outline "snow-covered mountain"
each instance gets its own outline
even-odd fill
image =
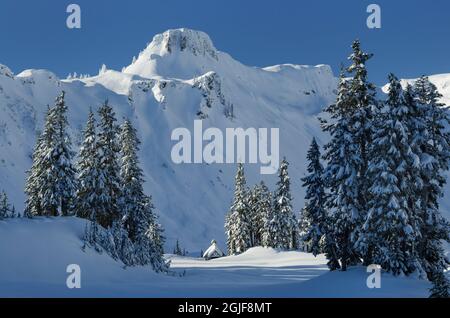
[[[119,72],[102,67],[98,75],[91,77],[60,79],[48,70],[27,70],[15,76],[6,66],[0,65],[0,189],[5,189],[19,210],[23,209],[25,172],[31,166],[31,155],[36,137],[43,124],[43,117],[48,104],[52,105],[56,96],[64,89],[69,110],[69,119],[75,144],[80,142],[80,131],[85,125],[89,108],[95,109],[107,98],[121,121],[128,117],[137,128],[142,141],[141,160],[147,181],[146,192],[152,195],[168,237],[167,247],[172,247],[177,238],[185,248],[198,250],[207,248],[211,240],[216,239],[222,247],[224,240],[224,217],[232,199],[236,164],[174,164],[171,159],[171,148],[176,143],[170,140],[173,129],[183,127],[193,130],[194,120],[203,119],[203,128],[214,127],[222,129],[234,127],[280,128],[280,157],[286,156],[291,164],[289,170],[293,187],[294,207],[297,212],[302,208],[304,194],[300,179],[305,173],[305,155],[312,137],[316,136],[322,144],[327,140],[319,128],[317,116],[323,108],[334,101],[337,81],[328,65],[308,66],[286,64],[263,68],[250,67],[240,63],[224,52],[218,51],[206,33],[185,29],[176,29],[156,35],[148,46],[127,66]],[[245,165],[250,186],[263,178],[273,189],[277,175],[260,175],[260,165]],[[442,85],[437,85],[450,100],[450,75],[436,77]]]
[[[445,104],[446,105],[450,105],[450,74],[436,74],[438,75],[433,75],[429,76],[430,81],[435,85],[439,91],[443,96],[441,102]],[[401,82],[402,86],[405,87],[409,84],[413,84],[416,79],[402,79]],[[389,85],[387,84],[382,88],[383,92],[387,92]]]

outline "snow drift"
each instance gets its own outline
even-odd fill
[[[329,273],[323,255],[316,258],[309,254],[298,252],[282,252],[272,249],[259,247],[251,249],[240,255],[206,261],[199,257],[183,257],[167,255],[172,261],[173,276],[155,273],[150,266],[125,268],[122,263],[115,261],[105,253],[99,254],[92,249],[82,250],[83,243],[82,238],[87,221],[72,217],[52,218],[39,217],[34,219],[9,219],[0,221],[0,297],[183,297],[248,297],[252,298],[269,297],[427,297],[428,293],[429,283],[411,278],[396,278],[383,273],[381,289],[374,290],[366,288],[366,280],[368,276],[363,267],[351,268],[348,273],[336,272]],[[70,264],[80,265],[81,273],[81,289],[69,289],[65,283],[69,275],[66,271]]]

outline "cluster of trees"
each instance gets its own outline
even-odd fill
[[[12,205],[10,203],[7,195],[6,192],[2,191],[1,193],[0,191],[0,220],[2,219],[20,217],[20,214],[16,213],[15,207]]]
[[[276,191],[272,194],[266,185],[262,182],[251,189],[247,189],[243,165],[239,163],[237,174],[235,180],[235,189],[233,202],[229,212],[226,217],[225,227],[227,238],[227,248],[230,255],[244,252],[249,248],[256,246],[270,247],[287,250],[299,248],[299,236],[297,219],[293,211],[291,202],[290,181],[288,173],[288,166],[289,164],[285,158],[281,163],[279,171],[279,178]]]
[[[187,256],[189,253],[186,249],[181,247],[179,240],[177,238],[176,244],[173,250],[173,254],[175,255],[182,256]]]
[[[331,270],[346,270],[348,266],[359,264],[379,264],[385,270],[395,275],[406,275],[417,274],[433,282],[432,297],[449,297],[449,284],[444,273],[450,262],[445,258],[442,242],[450,240],[450,223],[439,213],[439,200],[443,195],[446,173],[449,169],[450,149],[450,134],[446,128],[449,122],[447,110],[439,101],[441,95],[427,77],[422,77],[404,89],[394,74],[389,74],[389,88],[387,101],[376,100],[375,86],[368,81],[366,62],[373,56],[362,51],[359,42],[355,41],[352,46],[353,52],[348,59],[353,63],[341,73],[336,103],[325,109],[331,118],[322,121],[323,129],[331,135],[331,141],[324,146],[325,152],[322,157],[318,144],[314,139],[308,154],[308,176],[302,180],[307,189],[306,204],[301,217],[301,238],[308,250],[315,254],[325,253]],[[321,157],[327,162],[325,169],[321,163]]]
[[[107,101],[98,109],[99,121],[98,125],[94,114],[91,110],[83,133],[84,137],[76,162],[70,138],[68,134],[67,109],[64,92],[56,100],[55,106],[48,109],[44,129],[37,142],[33,155],[33,163],[27,180],[25,192],[27,196],[25,212],[25,216],[77,216],[91,221],[86,228],[85,240],[86,244],[94,247],[99,251],[104,250],[129,266],[151,264],[156,271],[167,271],[168,265],[163,257],[163,230],[157,219],[151,197],[145,194],[143,188],[144,180],[138,157],[140,143],[135,130],[130,121],[125,121],[120,127],[116,123],[115,114]]]

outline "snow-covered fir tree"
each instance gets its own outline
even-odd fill
[[[372,139],[373,129],[372,125],[375,121],[378,108],[378,103],[376,99],[376,87],[368,79],[368,74],[366,64],[373,55],[362,51],[359,40],[355,40],[352,45],[352,52],[348,59],[353,63],[347,68],[347,74],[351,77],[348,82],[348,93],[352,98],[348,101],[350,102],[352,133],[354,138],[358,143],[360,160],[358,182],[359,186],[358,193],[358,198],[361,206],[365,206],[368,200],[368,190],[371,185],[370,180],[367,176],[368,163],[369,159],[368,152],[368,147],[371,143]],[[362,222],[364,218],[363,212],[360,216]]]
[[[408,202],[409,216],[410,221],[408,222],[413,226],[414,232],[419,233],[418,240],[422,235],[421,231],[422,223],[421,217],[422,213],[423,202],[421,198],[424,187],[424,177],[422,161],[426,157],[424,144],[426,144],[428,139],[428,131],[426,117],[424,114],[424,109],[417,101],[415,90],[412,85],[408,84],[407,85],[403,93],[403,101],[411,114],[409,121],[409,142],[411,149],[411,155],[414,161],[413,165],[414,169],[410,173],[411,178],[410,187],[413,194],[407,198]],[[418,276],[425,277],[426,273],[423,267],[422,260],[420,260],[420,263],[415,265]],[[414,252],[419,254],[418,258],[422,258],[420,255],[419,242],[415,242]]]
[[[96,121],[94,113],[90,111],[84,134],[83,141],[79,152],[77,165],[78,175],[78,186],[75,201],[75,212],[78,217],[85,218],[91,220],[96,219],[97,211],[101,206],[102,202],[100,197],[102,186],[102,180],[99,174],[99,156],[97,146]]]
[[[275,241],[275,247],[286,250],[297,249],[299,248],[299,232],[298,223],[293,210],[291,201],[292,201],[290,186],[290,179],[288,173],[289,162],[284,158],[281,163],[279,171],[279,179],[277,183],[277,188],[274,193],[273,200],[273,211],[274,221],[277,231]]]
[[[311,252],[310,245],[309,241],[305,240],[307,234],[309,229],[313,226],[310,220],[310,215],[309,217],[307,210],[306,212],[306,207],[303,207],[300,212],[299,215],[298,220],[300,249],[305,252]],[[320,246],[320,240],[319,242],[319,248]]]
[[[15,210],[14,208],[10,203],[7,195],[6,192],[2,191],[1,193],[0,191],[0,219],[11,218],[17,217],[16,216]]]
[[[173,253],[175,255],[179,255],[180,257],[183,253],[179,243],[179,241],[177,238],[176,244],[174,248]]]
[[[126,120],[121,127],[119,139],[121,152],[120,153],[120,172],[122,193],[120,205],[121,205],[123,215],[125,216],[127,229],[130,237],[134,242],[136,238],[137,227],[141,216],[138,211],[142,208],[142,202],[144,198],[144,194],[143,185],[144,181],[143,176],[143,172],[139,165],[139,161],[138,154],[140,142],[135,129],[132,125],[130,121]]]
[[[99,157],[98,177],[99,181],[97,192],[100,199],[96,217],[100,225],[106,228],[111,227],[114,222],[119,220],[122,216],[119,205],[121,196],[120,179],[120,171],[118,159],[119,154],[118,135],[118,127],[116,124],[115,114],[112,108],[108,105],[108,101],[106,101],[99,109],[99,113],[100,119],[97,146],[96,152]]]
[[[319,146],[314,137],[307,154],[307,159],[309,162],[307,170],[308,174],[303,180],[303,187],[306,187],[305,206],[302,211],[299,223],[300,227],[300,237],[303,245],[306,251],[311,253],[315,256],[322,253],[320,243],[325,231],[325,226],[327,214],[325,207],[326,201],[323,177],[324,169],[320,161],[321,155]]]
[[[340,75],[337,100],[335,104],[330,106],[325,110],[331,115],[332,123],[323,122],[325,131],[329,132],[332,139],[325,147],[325,158],[328,164],[324,174],[330,194],[326,203],[331,214],[329,219],[334,221],[334,227],[327,227],[334,233],[327,233],[327,246],[332,247],[334,241],[336,245],[325,254],[329,256],[336,255],[340,262],[340,267],[345,271],[348,265],[356,264],[361,260],[355,250],[355,244],[358,239],[366,214],[366,208],[370,194],[368,190],[370,186],[370,180],[367,175],[369,158],[368,153],[368,147],[371,143],[373,132],[373,126],[378,107],[375,97],[375,87],[368,79],[366,63],[373,56],[362,51],[360,42],[356,40],[352,45],[353,52],[348,59],[353,63]],[[336,259],[330,260],[330,264],[336,265]],[[345,78],[348,73],[349,78]]]
[[[152,202],[152,198],[148,196],[144,196],[140,212],[142,216],[139,223],[138,222],[136,241],[134,242],[136,250],[136,254],[141,265],[151,264],[153,268],[156,272],[168,272],[171,263],[164,259],[164,242],[165,244],[164,229],[158,220],[158,216],[154,212],[154,207]]]
[[[320,244],[321,251],[324,253],[327,260],[327,264],[328,268],[332,271],[336,270],[341,269],[340,258],[341,256],[338,244],[337,244],[335,228],[335,220],[338,215],[332,214],[327,214],[324,226],[324,234],[322,237]]]
[[[50,216],[71,215],[73,208],[73,200],[76,187],[76,171],[72,163],[74,154],[71,148],[71,141],[67,131],[68,124],[67,117],[67,107],[65,103],[65,93],[63,92],[57,98],[54,107],[49,110],[46,117],[46,121],[43,133],[38,139],[37,147],[33,155],[33,164],[27,182],[26,189],[27,199],[26,214],[29,216],[39,215]]]
[[[368,176],[372,183],[369,189],[368,214],[357,245],[359,254],[363,256],[366,263],[373,263],[381,265],[383,269],[396,275],[407,275],[416,271],[419,260],[415,245],[419,236],[418,229],[415,222],[414,211],[410,209],[409,200],[415,198],[414,187],[414,175],[417,163],[415,155],[410,146],[410,130],[413,111],[405,102],[402,88],[399,81],[394,75],[390,73],[388,98],[385,106],[374,126],[374,131],[372,143],[369,148],[370,155]]]
[[[355,237],[357,233],[362,210],[359,198],[359,173],[361,169],[362,161],[359,149],[359,141],[355,136],[353,127],[355,123],[352,118],[355,103],[351,94],[349,83],[342,72],[340,78],[336,103],[330,106],[326,110],[330,115],[332,122],[322,121],[323,129],[331,135],[331,141],[324,146],[325,151],[324,158],[327,162],[327,166],[324,172],[324,179],[329,192],[327,199],[327,207],[329,214],[327,221],[325,247],[325,252],[329,261],[329,267],[333,270],[339,268],[345,271],[348,265],[356,264],[359,260],[354,249]]]
[[[440,272],[435,272],[431,278],[430,279],[432,283],[433,284],[431,289],[430,290],[430,298],[450,298],[450,289],[449,287],[450,283],[449,281],[443,272],[439,271]]]
[[[113,238],[109,236],[109,232],[98,224],[95,219],[91,222],[87,222],[85,227],[85,231],[83,239],[84,244],[82,248],[84,251],[88,247],[92,248],[99,253],[103,253],[105,251],[112,257],[115,259],[118,259],[118,255],[117,255]]]
[[[250,221],[251,223],[250,211],[247,205],[247,191],[243,164],[238,164],[238,170],[235,179],[235,189],[233,203],[226,217],[225,228],[226,230],[228,254],[231,255],[245,252],[248,248],[252,246],[251,230]]]
[[[120,168],[121,184],[122,191],[120,204],[124,214],[124,223],[129,237],[135,246],[135,252],[137,260],[140,265],[144,265],[151,264],[155,270],[159,272],[168,270],[168,265],[163,257],[163,247],[164,243],[163,230],[157,220],[151,198],[144,194],[143,185],[144,181],[143,172],[140,166],[138,155],[140,142],[136,130],[132,125],[130,121],[126,120],[122,126],[119,139],[121,152]]]
[[[446,183],[445,176],[449,169],[450,157],[450,134],[447,128],[449,123],[448,110],[439,101],[442,96],[427,77],[422,77],[416,81],[414,87],[415,95],[420,115],[425,119],[426,130],[424,134],[425,138],[420,139],[416,147],[421,153],[419,154],[421,163],[420,176],[422,180],[422,187],[418,188],[417,198],[420,198],[419,207],[420,227],[421,235],[418,247],[423,268],[430,280],[436,279],[449,265],[449,261],[445,258],[442,240],[450,241],[450,224],[439,212],[439,200],[443,195],[443,188]]]
[[[260,235],[261,241],[261,246],[268,247],[275,247],[276,245],[275,238],[277,237],[276,233],[277,229],[275,222],[273,210],[273,199],[272,194],[267,187],[264,182],[261,182],[260,187],[260,202],[258,206],[259,211],[258,214],[260,215],[261,221]]]
[[[42,175],[43,171],[43,165],[40,164],[43,159],[43,154],[42,156],[44,141],[43,134],[40,134],[37,139],[33,152],[32,157],[32,164],[31,169],[26,173],[28,174],[25,186],[25,190],[26,198],[25,205],[24,216],[31,218],[31,217],[39,215],[41,212],[41,207],[40,190],[41,190],[38,179]],[[47,109],[47,112],[45,117],[48,122],[48,114],[51,109]]]
[[[261,245],[261,231],[260,231],[263,226],[262,222],[261,205],[261,199],[262,192],[261,186],[257,184],[249,191],[247,199],[247,205],[249,209],[250,221],[250,225],[251,245],[252,247]]]
[[[85,230],[83,251],[87,247],[94,248],[99,253],[105,252],[114,259],[122,262],[126,266],[133,266],[138,264],[135,253],[133,244],[129,238],[127,233],[121,221],[115,221],[110,228],[106,229],[99,225],[95,219],[91,222],[87,222]]]
[[[368,79],[368,74],[366,66],[367,62],[372,58],[373,54],[366,53],[362,50],[359,40],[355,40],[352,45],[352,53],[349,57],[351,64],[346,70],[350,78],[348,81],[348,94],[352,97],[348,100],[351,114],[349,118],[351,127],[350,132],[354,141],[358,143],[358,148],[359,164],[357,168],[358,173],[355,180],[358,184],[357,193],[358,204],[361,208],[357,211],[358,215],[354,215],[357,219],[357,226],[353,234],[352,243],[354,244],[358,238],[359,232],[366,217],[367,209],[366,210],[367,203],[370,199],[370,193],[368,190],[371,185],[371,181],[368,176],[369,148],[372,142],[373,128],[373,124],[376,120],[379,106],[376,97],[376,87]]]
[[[120,260],[127,266],[144,265],[139,262],[139,256],[136,252],[135,246],[129,237],[128,233],[125,227],[123,220],[117,220],[113,222],[111,227],[107,230],[109,235],[112,239],[114,243],[113,245],[115,250],[115,253]]]
[[[273,194],[269,190],[265,184],[263,189],[262,187],[262,191],[264,199],[264,204],[261,208],[262,219],[261,238],[261,246],[268,247],[273,247],[273,248],[277,247],[277,243],[278,237],[277,233],[278,229],[277,222],[276,224],[277,219],[274,214],[273,209]]]

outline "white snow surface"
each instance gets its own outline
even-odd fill
[[[33,219],[11,219],[0,221],[0,297],[184,297],[247,297],[251,298],[272,297],[428,297],[429,282],[412,278],[396,278],[383,273],[381,277],[381,289],[370,289],[365,286],[368,275],[363,267],[350,268],[348,272],[329,272],[326,267],[324,256],[315,257],[310,254],[299,252],[282,252],[272,249],[259,247],[248,250],[245,254],[206,261],[201,258],[166,255],[172,262],[172,275],[157,274],[149,267],[124,268],[123,264],[115,261],[105,254],[99,254],[91,249],[82,250],[83,243],[82,238],[87,221],[73,217],[49,218],[40,217]],[[81,289],[67,289],[66,282],[69,275],[66,271],[68,264],[78,264],[81,270]]]

